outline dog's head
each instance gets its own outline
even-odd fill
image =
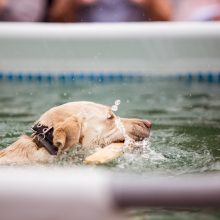
[[[131,138],[136,141],[141,140],[149,136],[151,126],[151,122],[147,120],[121,118],[118,118],[111,109],[111,107],[106,106],[99,104],[87,102],[83,102],[78,109],[78,113],[77,116],[79,120],[78,121],[80,125],[79,143],[86,147],[89,146],[101,146],[103,147],[109,144],[116,142],[125,142],[125,134]]]

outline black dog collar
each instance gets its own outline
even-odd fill
[[[49,128],[48,126],[41,124],[39,122],[35,124],[32,127],[33,132],[32,137],[34,137],[34,141],[39,147],[43,147],[52,155],[57,155],[58,149],[57,147],[53,145],[53,127]]]

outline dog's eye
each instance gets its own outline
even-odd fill
[[[108,119],[113,119],[114,117],[114,115],[110,113],[108,113],[107,118]]]

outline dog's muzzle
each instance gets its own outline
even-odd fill
[[[41,124],[38,122],[32,126],[32,129],[34,133],[32,134],[33,140],[39,147],[43,147],[52,155],[57,155],[58,149],[57,147],[53,145],[53,127],[51,127],[49,128],[48,126]]]

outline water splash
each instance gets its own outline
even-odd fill
[[[141,149],[142,150],[141,155],[142,158],[152,161],[164,160],[166,159],[162,154],[157,152],[151,148],[151,144],[150,137],[149,138],[145,138],[144,140],[139,142],[135,142],[135,147],[137,147]]]
[[[122,122],[121,123],[121,118],[119,117],[117,117],[115,121],[115,124],[116,126],[123,135],[124,139],[125,139],[124,144],[124,150],[125,150],[130,147],[132,143],[133,144],[135,141],[127,135],[125,128]]]
[[[141,141],[136,141],[129,137],[122,122],[120,117],[117,117],[115,121],[115,124],[116,126],[123,135],[125,140],[124,143],[123,151],[126,152],[131,152],[138,151],[141,153],[141,157],[148,160],[155,161],[160,160],[164,160],[166,159],[162,154],[158,153],[152,149],[151,150],[151,146],[150,137],[146,138]],[[118,101],[117,99],[112,107],[112,111],[117,111],[121,102],[118,98]]]
[[[129,137],[126,133],[125,127],[124,126],[122,122],[121,123],[121,119],[118,115],[115,121],[115,124],[116,126],[122,134],[125,140],[124,143],[124,150],[126,150],[126,148],[127,148],[135,141]],[[118,110],[118,108],[121,103],[120,99],[119,99],[115,101],[113,106],[111,107],[112,111],[117,112]]]

